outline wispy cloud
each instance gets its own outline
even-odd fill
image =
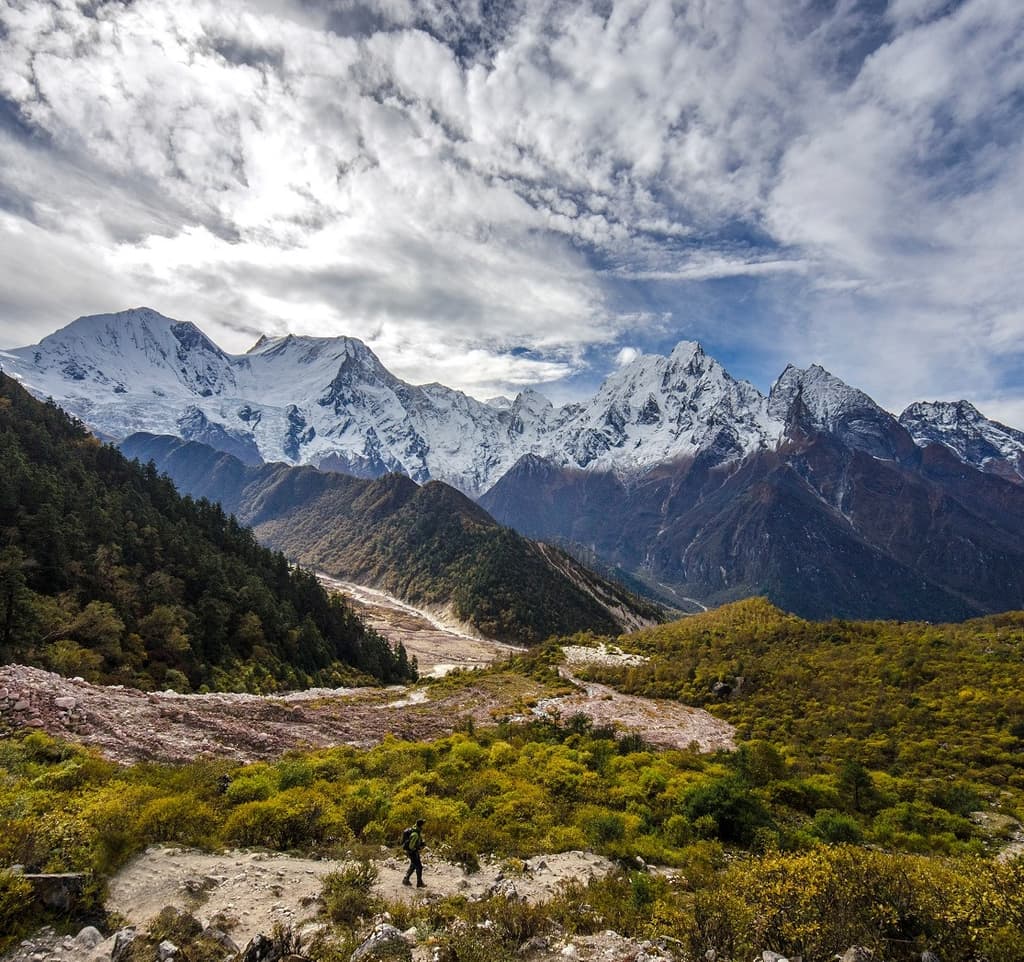
[[[453,0],[221,0],[101,2],[10,0],[0,14],[0,268],[7,279],[0,303],[3,341],[28,342],[81,313],[145,303],[204,325],[229,349],[243,350],[258,329],[361,336],[406,377],[450,382],[478,394],[579,376],[599,357],[611,367],[618,351],[711,332],[718,348],[734,356],[769,343],[763,364],[748,358],[746,372],[766,387],[780,352],[799,363],[821,361],[894,408],[916,396],[998,396],[1009,411],[1020,397],[1024,240],[1024,14],[1017,0],[897,0],[881,13],[856,4],[673,3],[668,0],[526,0],[502,5]]]

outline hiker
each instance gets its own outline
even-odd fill
[[[415,827],[405,829],[403,833],[402,846],[410,861],[409,867],[403,879],[403,885],[411,885],[411,876],[415,870],[417,880],[417,887],[425,887],[422,877],[422,864],[420,856],[420,852],[425,846],[422,834],[422,830],[425,820],[421,818],[415,822]]]

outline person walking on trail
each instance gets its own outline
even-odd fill
[[[416,887],[425,887],[422,877],[422,862],[419,854],[425,846],[422,831],[425,820],[421,818],[415,822],[415,827],[404,830],[402,846],[409,858],[409,867],[402,881],[404,885],[411,885],[411,877],[414,871],[417,879]]]

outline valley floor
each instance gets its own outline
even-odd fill
[[[179,763],[204,755],[247,761],[273,758],[290,749],[345,744],[364,748],[376,744],[389,734],[417,741],[443,737],[468,721],[483,726],[504,718],[589,716],[596,725],[614,724],[624,730],[639,731],[650,744],[683,749],[695,741],[704,751],[732,747],[732,727],[702,710],[623,694],[600,685],[579,683],[575,693],[552,698],[540,683],[518,675],[513,686],[484,678],[456,686],[431,687],[429,681],[414,687],[315,689],[274,696],[227,693],[181,695],[173,692],[144,692],[120,686],[98,686],[27,666],[0,666],[0,686],[10,696],[0,701],[0,725],[31,726],[63,739],[95,746],[107,757],[121,762],[153,761]],[[359,605],[377,629],[392,641],[400,640],[420,659],[425,672],[484,665],[510,654],[510,647],[475,637],[380,593],[364,590]]]

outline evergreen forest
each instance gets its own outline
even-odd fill
[[[327,594],[312,574],[291,567],[284,556],[258,545],[252,533],[216,504],[180,496],[167,478],[127,460],[116,448],[102,444],[53,404],[36,401],[12,379],[0,373],[0,662],[16,661],[97,682],[125,684],[144,689],[272,691],[322,685],[335,686],[361,679],[387,682],[414,678],[415,670],[401,647],[394,647],[362,623],[340,597]]]

